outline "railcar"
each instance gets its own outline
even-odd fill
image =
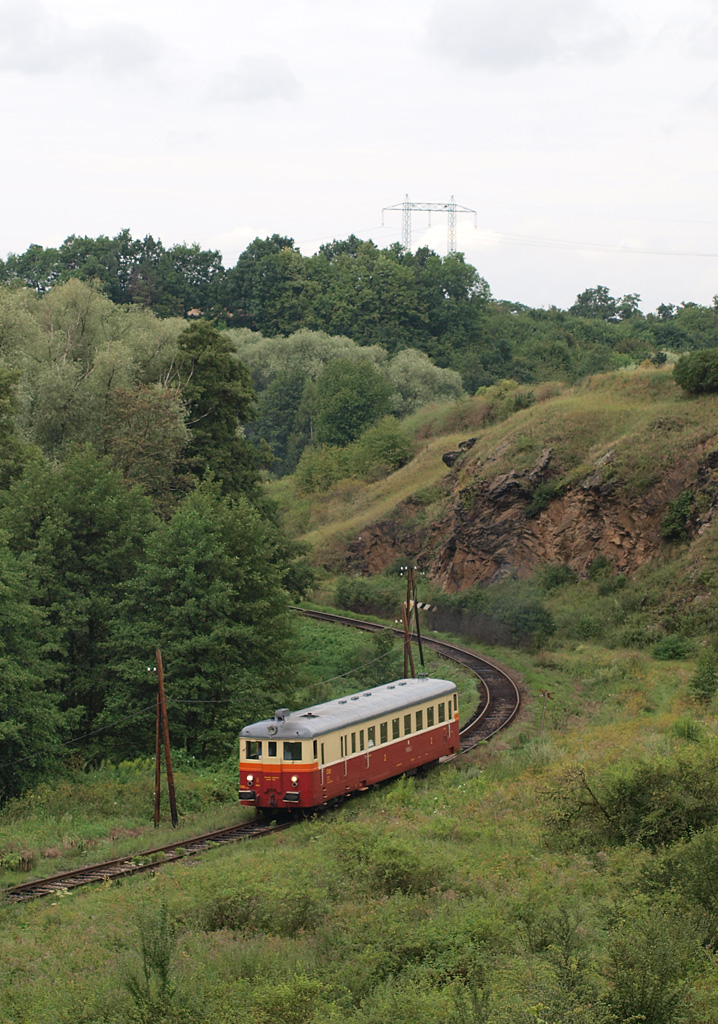
[[[454,682],[422,676],[409,679],[401,679],[293,712],[286,708],[277,710],[272,718],[244,727],[240,734],[240,801],[262,811],[287,810],[294,811],[321,807],[382,781],[432,763],[459,750],[458,696]]]

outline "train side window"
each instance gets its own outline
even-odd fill
[[[283,759],[286,761],[302,761],[302,742],[291,742],[285,741],[283,745]]]
[[[356,747],[356,733],[353,732],[351,735],[351,747],[352,753],[355,753],[357,748]]]
[[[277,741],[268,741],[267,746],[267,757],[277,757]]]
[[[444,702],[440,702],[438,705],[438,722],[442,724],[445,720],[445,715],[446,711]]]
[[[315,739],[313,742],[313,758],[316,759],[317,757],[317,742]]]
[[[420,710],[416,712],[416,731],[421,731],[423,728],[423,712],[424,711]]]
[[[325,753],[324,744],[322,741],[321,746],[321,760],[322,766],[325,762]]]
[[[427,708],[427,727],[434,727],[434,707],[432,706]]]
[[[364,751],[364,741],[365,737],[364,735],[364,731],[363,729],[359,731],[359,747],[360,751]]]
[[[406,735],[412,733],[411,718],[411,713],[404,715],[404,734]]]
[[[344,757],[344,736],[340,737],[340,757]]]
[[[383,744],[388,742],[388,722],[384,722],[380,724],[380,743]]]
[[[458,698],[456,693],[454,693],[453,698],[454,711],[455,713],[458,709]]]
[[[399,718],[392,719],[392,738],[394,739],[399,738],[400,734],[400,722]]]
[[[370,748],[376,746],[376,727],[372,726],[367,728],[367,746]]]

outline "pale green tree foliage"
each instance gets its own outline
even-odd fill
[[[393,404],[395,413],[403,416],[433,401],[446,401],[461,397],[464,393],[460,374],[454,370],[437,367],[426,354],[413,349],[405,349],[394,356],[388,364],[387,375],[396,392]]]

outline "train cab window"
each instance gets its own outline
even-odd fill
[[[424,711],[420,710],[416,712],[416,731],[421,731],[423,728],[423,712]]]
[[[380,743],[383,744],[388,742],[388,722],[380,723]]]
[[[316,759],[317,757],[317,740],[313,740],[313,758]]]
[[[365,737],[364,735],[364,731],[363,729],[359,731],[359,747],[360,751],[364,751],[364,741]]]
[[[445,704],[441,701],[438,705],[438,722],[442,724],[445,720],[446,713]]]
[[[406,714],[404,717],[404,734],[406,735],[412,733],[411,718],[411,714]]]
[[[277,757],[277,741],[267,741],[267,757]]]
[[[262,754],[262,743],[258,741],[246,741],[246,755],[247,759],[260,759]]]
[[[392,719],[392,738],[395,739],[399,738],[400,734],[400,722],[399,718]]]
[[[434,707],[432,706],[427,708],[427,727],[434,727]]]
[[[286,761],[302,761],[302,742],[289,742],[285,741],[283,745],[283,759]]]
[[[370,749],[376,745],[376,727],[372,726],[367,728],[367,745]]]

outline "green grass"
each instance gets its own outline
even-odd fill
[[[612,779],[642,757],[699,766],[718,732],[714,708],[702,712],[689,702],[686,676],[691,665],[656,662],[649,653],[584,645],[539,652],[493,649],[485,651],[524,674],[526,700],[518,722],[504,735],[422,778],[400,779],[331,813],[264,840],[225,848],[158,872],[26,905],[0,908],[0,956],[5,967],[0,986],[0,1017],[9,1024],[118,1024],[145,1019],[205,1024],[360,1022],[468,1021],[470,1009],[488,1024],[531,1024],[542,1020],[610,1024],[620,991],[640,993],[640,980],[649,972],[667,1000],[679,982],[680,1019],[697,1023],[716,1018],[718,987],[700,943],[704,909],[685,891],[677,905],[670,894],[648,885],[666,855],[646,847],[594,843],[584,828],[584,840],[568,847],[551,828],[551,813],[574,798],[567,782],[579,767],[598,799],[606,799]],[[126,787],[126,805],[112,827],[140,819],[146,805],[137,781],[146,768],[136,764],[39,791],[0,822],[3,849],[14,834],[32,841],[33,831],[84,814],[100,830],[110,826],[114,786]],[[307,654],[302,670],[315,686],[358,655],[372,639],[329,624],[301,621]],[[193,768],[197,793],[210,792],[210,773]],[[541,689],[553,692],[540,736]],[[644,958],[632,973],[624,951],[628,944]],[[127,978],[144,978],[143,963],[150,982],[131,993]],[[171,984],[162,990],[157,964],[165,962]],[[667,972],[662,934],[671,938],[671,970]]]

